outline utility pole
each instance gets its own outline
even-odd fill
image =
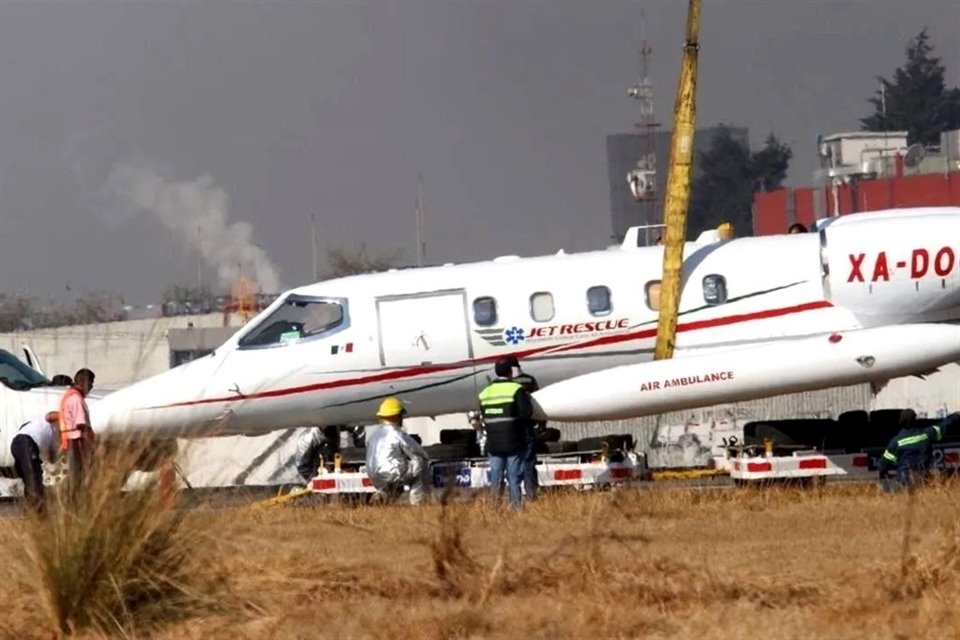
[[[311,213],[310,217],[311,223],[310,232],[311,230],[312,258],[312,266],[313,282],[319,282],[318,261],[318,254],[316,233],[315,224],[315,214]]]
[[[882,78],[879,80],[880,84],[881,106],[883,121],[884,130],[888,129],[887,124],[887,115],[886,102],[885,83]]]
[[[422,192],[422,175],[418,177],[418,190],[416,212],[417,255],[417,263],[418,267],[424,266],[425,254],[425,241],[424,218],[424,214]]]
[[[200,224],[197,227],[197,240],[198,238],[197,247],[197,295],[200,296],[202,289],[202,260],[203,256],[202,245],[202,234]]]
[[[645,37],[645,13],[640,11],[640,48],[639,52],[640,74],[639,83],[628,89],[628,95],[638,101],[640,109],[640,120],[634,124],[638,131],[637,167],[628,174],[635,200],[641,208],[643,225],[645,232],[645,245],[650,246],[650,231],[656,227],[660,219],[658,203],[659,197],[656,187],[657,178],[656,145],[656,131],[659,126],[654,117],[654,96],[652,80],[650,74],[650,60],[652,49]]]

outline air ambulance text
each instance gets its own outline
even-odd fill
[[[731,371],[725,371],[685,377],[671,378],[643,383],[641,386],[641,391],[647,391],[658,390],[682,386],[686,386],[730,380],[734,379],[734,373]]]

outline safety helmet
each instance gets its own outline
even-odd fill
[[[380,418],[388,418],[401,416],[406,414],[406,410],[402,402],[398,399],[394,397],[389,397],[383,400],[376,415]]]
[[[900,413],[898,422],[898,426],[903,427],[911,426],[917,419],[917,415],[915,411],[911,409],[903,409]]]

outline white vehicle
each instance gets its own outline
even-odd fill
[[[873,212],[823,220],[812,233],[722,240],[703,235],[700,241],[687,243],[674,359],[653,362],[663,247],[637,247],[629,235],[623,246],[602,251],[529,258],[507,257],[479,263],[395,270],[326,281],[287,291],[212,354],[89,402],[93,427],[101,437],[136,431],[157,438],[259,433],[305,425],[369,424],[382,397],[399,395],[413,417],[437,415],[475,409],[477,393],[493,376],[493,363],[510,353],[541,383],[534,397],[539,415],[551,421],[617,418],[925,373],[960,359],[960,207],[940,207]],[[4,389],[0,466],[10,466],[9,445],[14,430],[37,412],[43,402],[19,402],[10,396],[34,393]]]

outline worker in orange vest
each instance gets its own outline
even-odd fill
[[[74,377],[73,385],[68,388],[61,399],[59,414],[60,440],[61,450],[67,455],[68,473],[73,489],[78,488],[82,482],[84,470],[89,464],[94,438],[94,433],[90,424],[89,411],[85,398],[93,387],[95,376],[91,370],[84,368],[78,371]]]

